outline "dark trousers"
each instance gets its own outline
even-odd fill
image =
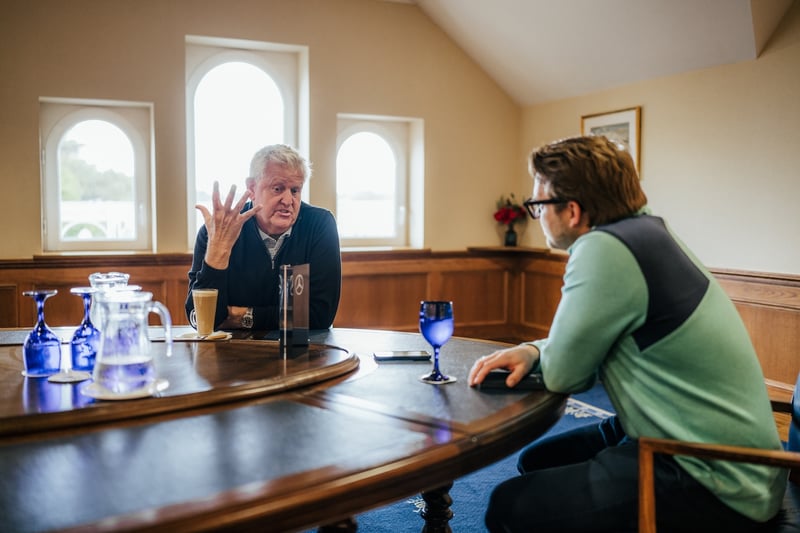
[[[521,476],[507,480],[496,487],[491,496],[485,519],[487,527],[491,533],[566,532],[632,532],[638,529],[638,442],[626,437],[615,416],[595,425],[590,425],[557,435],[540,439],[521,452],[518,464]],[[755,531],[764,526],[732,510],[684,471],[672,457],[656,455],[654,462],[656,483],[657,525],[659,532]]]

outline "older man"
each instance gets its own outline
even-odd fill
[[[327,210],[301,202],[301,191],[311,172],[310,165],[297,151],[287,145],[269,145],[258,151],[252,159],[245,193],[234,205],[235,185],[222,203],[218,183],[214,185],[211,210],[201,204],[196,206],[206,221],[196,237],[192,267],[189,273],[189,292],[185,305],[188,316],[193,309],[192,288],[217,288],[218,294],[215,327],[226,329],[246,329],[273,330],[278,328],[279,270],[280,265],[310,264],[309,329],[326,329],[332,325],[338,306],[341,287],[341,261],[338,231],[333,215]]]

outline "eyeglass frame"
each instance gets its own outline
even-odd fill
[[[522,202],[531,219],[538,220],[541,216],[543,205],[565,204],[571,201],[571,200],[559,198],[553,198],[541,200],[534,200],[530,198]]]

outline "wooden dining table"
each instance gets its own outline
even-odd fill
[[[441,370],[456,377],[458,382],[439,386],[422,383],[418,378],[430,370],[431,361],[375,362],[374,351],[431,350],[420,334],[377,330],[333,329],[312,333],[308,347],[286,351],[265,332],[234,332],[231,339],[212,341],[184,340],[188,328],[174,328],[171,355],[162,328],[150,327],[151,345],[158,374],[169,386],[149,397],[126,400],[99,400],[83,393],[92,382],[60,383],[22,376],[25,329],[0,329],[0,531],[246,531],[297,531],[331,523],[421,492],[426,504],[419,527],[431,532],[449,530],[449,490],[454,480],[509,455],[547,430],[564,412],[566,396],[545,391],[482,391],[467,385],[468,372],[476,358],[508,345],[489,341],[454,337],[441,349]],[[55,328],[63,340],[61,357],[69,357],[69,329]]]

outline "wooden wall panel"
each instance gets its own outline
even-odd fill
[[[762,366],[766,378],[771,381],[785,384],[791,389],[800,371],[800,277],[776,274],[744,272],[725,270],[712,271],[726,292],[734,302],[750,335]]]
[[[15,317],[5,310],[0,313],[2,327],[32,327],[36,319],[36,312],[32,299],[22,296],[23,291],[35,289],[57,289],[58,294],[48,299],[45,305],[45,319],[49,326],[77,326],[83,318],[82,302],[79,297],[71,294],[69,289],[89,285],[88,276],[94,272],[122,271],[130,274],[130,282],[154,293],[154,300],[161,301],[169,310],[174,324],[188,324],[183,305],[188,288],[188,271],[191,264],[191,254],[134,254],[107,256],[45,256],[23,261],[0,261],[0,286],[16,286],[17,301]],[[155,325],[161,322],[155,316],[149,321]]]
[[[739,303],[737,308],[749,332],[766,378],[770,380],[793,384],[800,372],[800,353],[796,352],[800,344],[800,317],[797,312],[786,309]]]
[[[45,321],[49,326],[77,326],[83,319],[83,305],[81,297],[71,294],[70,290],[76,284],[52,281],[42,283],[35,283],[33,289],[37,290],[44,289],[54,289],[59,292],[45,301],[44,307]],[[32,297],[23,296],[21,315],[28,325],[33,325],[36,321],[36,307]]]
[[[455,303],[456,335],[505,341],[514,343],[546,336],[560,298],[566,255],[531,249],[494,247],[472,249],[462,252],[436,252],[413,250],[374,252],[343,252],[342,298],[334,326],[417,331],[418,302],[423,299],[451,299]],[[48,300],[45,309],[46,320],[50,326],[77,326],[82,317],[81,298],[70,294],[69,288],[88,285],[88,275],[94,272],[122,271],[131,274],[130,282],[150,292],[169,309],[174,324],[187,324],[184,305],[188,287],[188,272],[191,262],[191,254],[133,254],[106,256],[42,256],[30,260],[0,261],[0,327],[32,327],[35,321],[35,309],[32,299],[22,296],[22,292],[34,288],[57,288],[60,294]],[[800,371],[800,276],[719,270],[712,270],[715,276],[733,300],[753,340],[766,377],[773,382],[791,387]],[[152,315],[150,323],[159,323],[158,317]]]
[[[559,256],[556,258],[547,260],[541,259],[535,259],[527,262],[522,274],[522,281],[521,318],[520,323],[524,331],[529,334],[525,337],[529,340],[541,338],[547,335],[560,299],[565,264],[564,259]]]
[[[335,327],[343,327],[381,329],[391,329],[403,331],[416,330],[420,299],[425,297],[427,289],[427,277],[425,273],[405,273],[373,274],[351,275],[343,277],[343,288],[338,312],[334,322]]]
[[[501,326],[509,322],[509,273],[500,271],[478,271],[458,272],[450,271],[443,274],[439,293],[434,297],[438,299],[453,300],[454,317],[461,326],[481,326],[492,325]]]
[[[0,284],[0,328],[5,327],[15,327],[18,322],[18,314],[19,310],[18,297],[21,293],[16,284]]]

